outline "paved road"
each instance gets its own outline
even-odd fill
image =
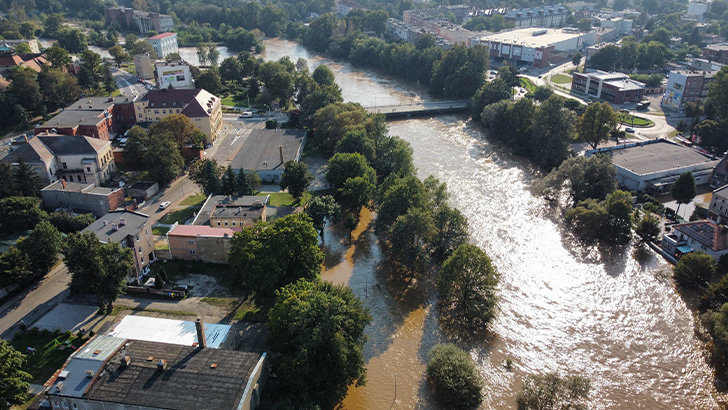
[[[7,302],[0,307],[0,336],[12,328],[22,319],[23,319],[37,307],[49,301],[66,290],[71,277],[67,272],[66,264],[59,264],[39,283],[24,291]],[[38,319],[34,318],[31,322]],[[30,324],[27,320],[26,323]]]
[[[132,97],[138,97],[144,95],[147,91],[145,87],[138,83],[138,78],[122,69],[116,68],[112,68],[112,74],[122,95]]]

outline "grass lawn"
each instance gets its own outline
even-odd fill
[[[198,193],[184,199],[180,204],[185,206],[194,205],[200,205],[205,202],[206,198],[208,197],[203,194],[205,193]]]
[[[20,352],[25,353],[27,347],[32,347],[36,349],[34,354],[28,355],[28,359],[23,369],[33,376],[31,383],[38,384],[43,384],[51,377],[56,370],[60,368],[75,349],[67,348],[64,350],[59,350],[55,342],[56,339],[61,345],[69,341],[71,345],[77,348],[87,341],[87,339],[78,339],[73,335],[69,337],[64,333],[56,335],[52,332],[45,333],[41,331],[34,334],[32,330],[27,330],[18,337],[13,339],[11,343],[14,348]]]
[[[110,315],[112,316],[116,316],[123,312],[127,310],[134,311],[141,311],[157,313],[180,318],[192,316],[197,316],[197,313],[188,311],[174,310],[156,309],[140,307],[114,306]],[[165,297],[160,297],[160,299],[169,300],[169,298]],[[145,296],[145,298],[151,298],[149,294],[149,296]]]
[[[194,205],[186,208],[181,209],[170,212],[160,219],[159,222],[163,224],[173,224],[176,222],[182,224],[186,221],[192,218],[195,213],[200,210],[201,206],[199,205]]]
[[[321,150],[317,143],[313,140],[309,139],[304,148],[303,152],[302,157],[318,157],[325,158],[327,157],[323,150]]]
[[[215,277],[218,282],[227,286],[230,279],[227,274],[228,266],[223,264],[218,264],[195,261],[170,260],[168,261],[154,263],[151,267],[151,272],[150,274],[153,278],[163,267],[170,284],[175,284],[178,277],[187,273],[196,274],[201,274]]]
[[[269,298],[263,301],[261,306],[257,304],[251,295],[249,295],[236,310],[234,314],[234,320],[250,322],[266,322],[268,319],[268,314],[274,303],[274,298]]]
[[[155,235],[166,235],[169,230],[169,228],[168,227],[164,227],[158,226],[160,227],[152,227],[152,233]]]
[[[622,123],[628,125],[633,125],[639,127],[649,127],[654,126],[654,122],[648,119],[640,117],[622,113],[618,113],[618,120]]]
[[[551,81],[558,84],[571,84],[573,78],[564,74],[556,74],[551,77]]]
[[[299,205],[290,193],[284,192],[268,193],[270,192],[260,192],[256,195],[260,196],[264,196],[269,195],[269,204],[276,207],[281,206],[294,206]],[[309,194],[307,192],[302,199],[303,204],[308,198]]]
[[[221,100],[222,105],[238,107],[246,107],[246,105],[242,101],[238,101],[234,100],[233,96],[228,96]]]
[[[530,81],[529,79],[521,77],[519,80],[520,86],[524,88],[528,91],[531,92],[535,92],[537,86]]]

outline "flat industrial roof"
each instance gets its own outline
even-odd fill
[[[252,131],[243,144],[240,150],[233,160],[231,165],[233,169],[241,169],[258,171],[271,170],[283,170],[284,163],[289,160],[298,160],[297,156],[303,149],[305,131],[292,129],[279,129],[275,130],[265,129],[257,129]]]
[[[186,346],[194,346],[197,342],[197,336],[195,322],[131,315],[123,318],[119,324],[108,335],[120,338],[172,344]],[[203,323],[208,348],[218,348],[227,338],[232,326],[228,325]]]
[[[492,35],[480,37],[480,41],[484,42],[488,41],[524,45],[530,47],[542,47],[579,37],[583,33],[566,32],[561,29],[547,29],[532,27],[530,28],[524,28],[507,31],[503,31]],[[534,36],[533,33],[537,32],[545,30],[547,33]]]
[[[621,167],[639,175],[646,175],[668,170],[688,167],[701,164],[708,166],[713,167],[720,161],[702,154],[692,149],[663,140],[650,143],[634,145],[623,148],[614,149],[609,151],[615,166]]]

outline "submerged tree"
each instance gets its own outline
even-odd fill
[[[483,398],[482,392],[484,384],[479,374],[475,363],[468,353],[452,344],[438,344],[428,353],[427,368],[427,378],[432,389],[436,400],[443,408],[452,409],[472,409],[481,403]]]

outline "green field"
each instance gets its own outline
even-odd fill
[[[176,222],[182,224],[186,221],[192,218],[195,213],[201,209],[201,205],[195,205],[185,208],[169,212],[158,221],[163,224],[173,224]]]
[[[551,77],[551,81],[557,84],[571,84],[573,78],[569,76],[564,74],[556,74]]]
[[[648,119],[640,117],[622,113],[618,113],[618,119],[622,124],[629,125],[633,125],[639,127],[649,127],[654,126],[654,122]]]
[[[199,205],[203,203],[204,203],[207,198],[208,197],[203,194],[205,193],[198,193],[183,199],[185,200],[181,201],[180,205],[186,206],[193,205]]]
[[[530,81],[530,80],[526,78],[520,77],[519,79],[519,83],[521,87],[525,88],[528,92],[535,92],[537,86]]]
[[[42,331],[36,332],[29,329],[13,339],[11,343],[14,348],[20,352],[25,353],[27,347],[35,348],[35,353],[27,355],[27,362],[22,368],[33,376],[31,383],[38,384],[43,384],[52,376],[54,372],[60,368],[75,349],[81,346],[88,339],[78,339],[73,335],[69,337],[64,333],[56,335],[52,332]],[[70,345],[74,348],[66,347]]]
[[[157,227],[152,227],[152,233],[155,235],[166,235],[168,232],[170,228],[169,227],[155,226]]]

